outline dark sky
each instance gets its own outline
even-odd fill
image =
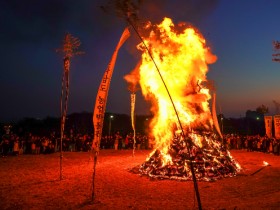
[[[110,60],[117,43],[126,24],[122,19],[115,16],[111,10],[107,14],[99,7],[107,4],[107,0],[84,0],[80,1],[72,0],[63,1],[53,0],[1,0],[0,5],[0,24],[1,28],[0,39],[1,49],[0,53],[1,65],[0,90],[1,88],[0,121],[17,120],[25,117],[44,118],[48,116],[58,117],[60,110],[60,101],[62,69],[62,55],[54,51],[61,46],[64,35],[68,32],[82,41],[81,49],[86,54],[72,58],[70,73],[70,92],[68,113],[87,111],[92,112],[98,87],[103,74]],[[144,0],[139,16],[157,23],[165,16],[171,17],[175,23],[182,21],[190,23],[199,29],[206,39],[213,52],[218,58],[217,62],[209,67],[208,79],[215,81],[217,93],[217,113],[222,113],[227,117],[239,117],[245,115],[246,109],[255,110],[257,106],[263,104],[269,107],[270,114],[274,114],[275,108],[272,100],[280,101],[280,63],[272,62],[272,40],[280,40],[280,1],[276,0],[223,0]],[[136,51],[133,47],[138,39],[133,35],[120,50],[112,79],[106,112],[125,113],[130,113],[129,94],[123,76],[131,71],[139,60]],[[148,106],[137,91],[136,108],[136,114],[149,114]]]

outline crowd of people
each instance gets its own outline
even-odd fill
[[[129,133],[125,135],[121,135],[120,132],[116,132],[116,134],[114,135],[108,135],[102,136],[100,144],[100,148],[103,149],[113,149],[117,150],[126,149],[131,149],[135,148],[139,150],[140,149],[149,149],[152,147],[148,137],[146,136],[148,135],[137,133],[135,135],[135,141],[134,139],[134,135],[133,133]]]
[[[62,138],[62,145],[59,137],[54,132],[47,136],[38,136],[30,133],[25,136],[20,136],[14,133],[4,134],[0,140],[0,152],[4,158],[10,155],[32,154],[36,155],[43,154],[48,154],[60,151],[61,144],[64,152],[68,151],[71,152],[90,151],[93,137],[89,134],[79,134],[81,133],[74,134],[71,132]],[[276,155],[280,155],[280,140],[273,138],[269,138],[266,136],[258,136],[260,135],[248,136],[234,135],[224,135],[223,139],[223,143],[229,150],[233,149],[238,150],[246,150],[249,152],[255,151],[267,153],[271,153]],[[135,138],[133,133],[122,134],[117,132],[113,135],[106,135],[102,136],[100,144],[100,149],[112,149],[116,150],[129,149],[153,149],[153,141],[144,134],[136,133]]]
[[[256,135],[249,136],[231,135],[224,135],[224,136],[223,140],[228,149],[245,149],[249,152],[258,151],[258,152],[271,153],[276,155],[280,155],[280,140],[273,137],[264,136]]]
[[[48,136],[42,136],[34,135],[30,133],[25,136],[20,136],[14,133],[4,134],[0,140],[0,152],[4,158],[10,155],[33,154],[35,155],[42,154],[48,154],[53,153],[60,150],[61,144],[62,146],[62,151],[67,152],[67,151],[71,152],[90,151],[93,137],[89,134],[82,134],[78,133],[74,135],[72,131],[70,134],[66,135],[62,138],[62,144],[61,143],[61,138],[53,133]],[[120,132],[117,132],[113,135],[108,135],[102,136],[100,144],[100,149],[113,149],[117,150],[126,149],[149,149],[150,147],[147,136],[143,134],[137,133],[135,136],[135,142],[132,132],[125,135],[120,134]]]

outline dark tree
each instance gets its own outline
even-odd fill
[[[263,115],[269,112],[269,111],[268,107],[262,104],[263,105],[261,105],[256,108],[256,112],[262,114]]]
[[[280,62],[280,42],[278,41],[273,41],[273,45],[274,51],[275,53],[271,55],[273,56],[272,61],[279,62]]]

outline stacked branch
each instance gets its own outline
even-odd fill
[[[131,172],[147,176],[151,178],[164,179],[170,179],[184,181],[191,180],[193,179],[189,162],[192,161],[195,173],[196,179],[203,181],[212,181],[223,178],[235,176],[239,170],[239,165],[231,157],[226,148],[222,145],[214,134],[203,132],[205,133],[197,134],[203,139],[201,147],[192,143],[190,148],[191,156],[186,149],[186,141],[180,137],[175,137],[169,149],[168,153],[172,159],[167,162],[164,154],[162,154],[159,150],[155,150],[149,158],[143,164],[132,169]],[[188,139],[191,140],[192,136],[188,136]]]

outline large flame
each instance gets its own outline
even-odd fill
[[[150,126],[155,139],[156,147],[166,154],[174,136],[174,132],[179,129],[177,116],[170,98],[171,95],[175,107],[184,130],[190,131],[194,129],[203,128],[207,130],[212,129],[213,124],[208,102],[211,97],[208,89],[201,84],[207,80],[206,74],[208,70],[207,64],[212,63],[216,61],[216,56],[212,54],[207,46],[204,38],[195,29],[182,24],[175,27],[171,19],[165,18],[161,23],[151,30],[149,37],[144,38],[144,42],[151,54],[154,60],[153,62],[143,43],[138,45],[138,49],[143,50],[142,59],[142,63],[140,67],[140,83],[142,92],[146,99],[152,101],[152,106],[151,110],[154,116]],[[155,62],[159,70],[157,70],[154,63]],[[162,80],[165,80],[166,88]],[[170,95],[169,97],[166,87],[169,91]]]
[[[208,64],[214,63],[218,58],[212,54],[203,37],[197,30],[184,24],[174,25],[171,19],[166,18],[158,25],[154,26],[149,24],[146,29],[150,31],[149,36],[143,37],[143,42],[136,47],[142,51],[142,59],[139,66],[137,66],[137,73],[142,92],[145,98],[151,102],[151,111],[154,116],[150,124],[151,135],[155,140],[155,149],[140,167],[135,167],[132,171],[153,177],[186,180],[192,179],[193,171],[198,179],[207,181],[223,177],[234,176],[240,169],[239,165],[221,143],[220,137],[214,132],[213,119],[210,111],[209,102],[211,98],[209,82],[207,80]],[[132,84],[130,77],[135,78],[135,71],[132,71],[131,75],[125,79]]]

